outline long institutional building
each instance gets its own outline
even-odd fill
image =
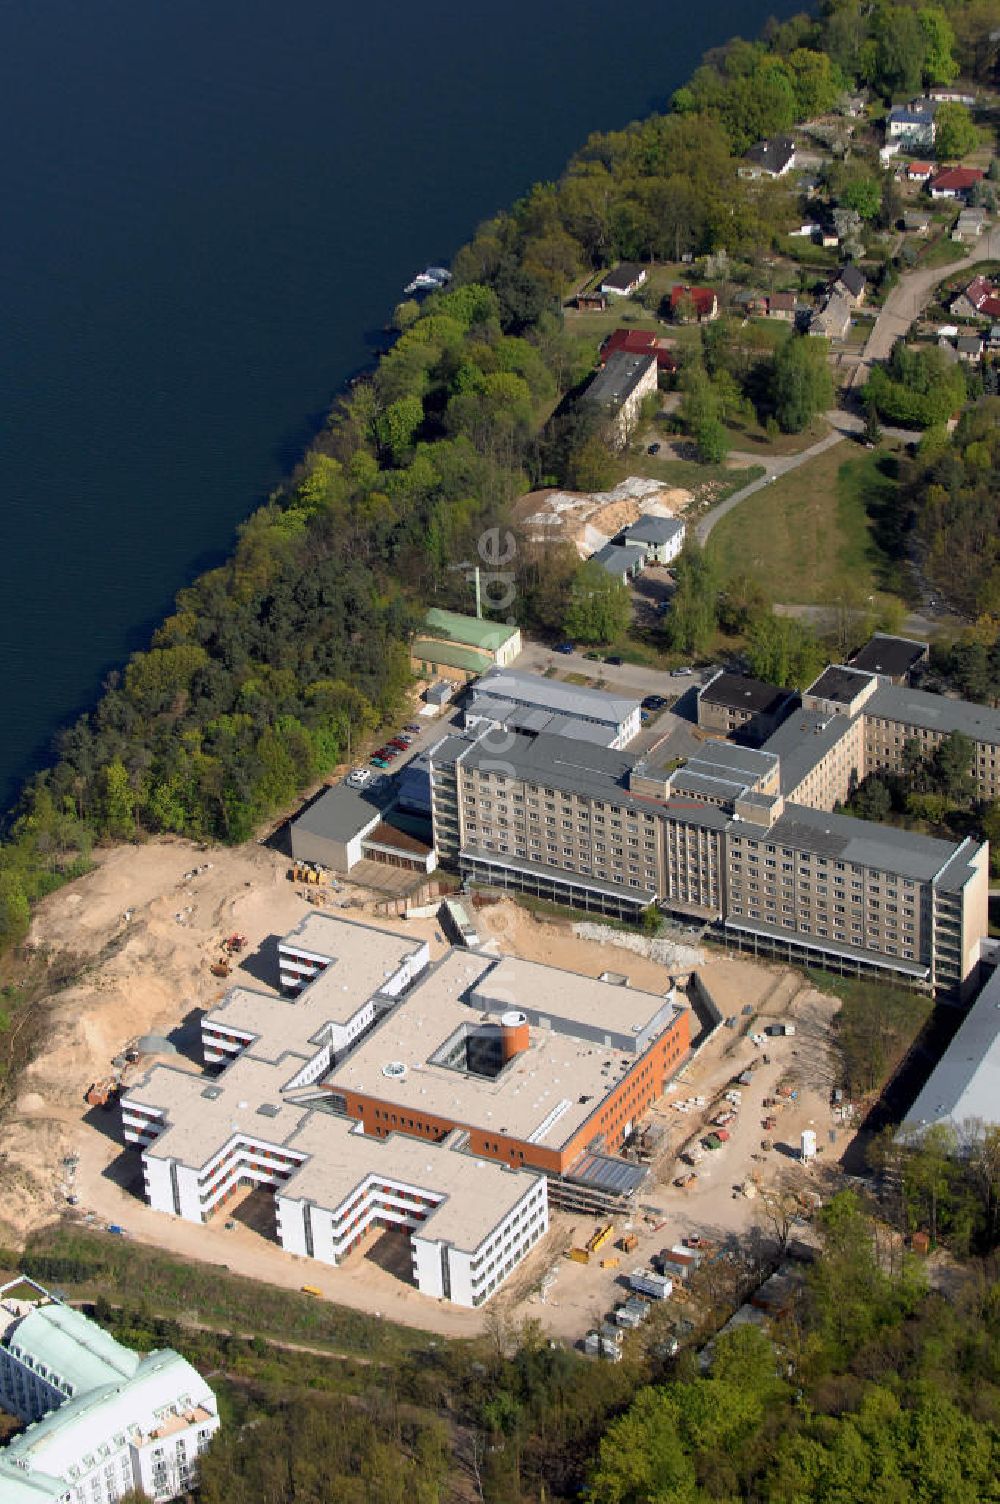
[[[277,1240],[289,1252],[336,1266],[374,1229],[396,1228],[407,1235],[414,1283],[429,1296],[472,1307],[483,1304],[547,1230],[549,1201],[584,1211],[612,1211],[631,1203],[647,1172],[617,1155],[631,1128],[690,1054],[689,1011],[672,993],[662,996],[528,962],[453,949],[431,966],[426,942],[325,915],[311,913],[279,945],[283,998],[236,986],[202,1020],[203,1055],[214,1076],[157,1065],[121,1099],[125,1138],[142,1150],[146,1196],[155,1210],[204,1223],[246,1184],[273,1189]]]
[[[763,713],[768,734],[761,748],[712,739],[680,767],[660,771],[626,751],[500,725],[444,736],[430,752],[435,847],[440,858],[474,881],[528,892],[577,906],[633,918],[649,904],[710,926],[734,946],[861,975],[887,975],[942,994],[967,997],[978,983],[982,939],[987,935],[988,846],[970,839],[955,843],[848,817],[833,810],[869,772],[901,770],[908,741],[928,755],[949,731],[962,730],[974,743],[974,774],[983,799],[1000,795],[1000,712],[911,689],[885,673],[837,666],[827,669],[804,695],[782,703],[755,688],[747,715],[742,691],[733,687],[735,732]],[[726,711],[714,679],[705,689],[712,727]],[[881,655],[888,659],[894,639],[886,639]]]
[[[22,1276],[0,1288],[0,1407],[23,1422],[26,1429],[0,1451],[0,1501],[4,1504],[110,1504],[137,1491],[156,1504],[188,1493],[197,1482],[198,1458],[220,1425],[214,1393],[191,1365],[170,1348],[142,1355],[123,1346],[97,1324]]]

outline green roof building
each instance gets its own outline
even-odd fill
[[[520,630],[505,623],[468,616],[432,607],[427,613],[423,631],[411,644],[411,663],[415,671],[425,677],[443,677],[455,682],[468,682],[493,666],[508,667],[521,652]]]

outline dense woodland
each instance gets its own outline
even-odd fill
[[[242,527],[231,559],[184,589],[147,650],[110,678],[98,707],[60,734],[55,762],[26,789],[0,852],[0,945],[24,934],[31,900],[86,866],[91,843],[171,831],[198,839],[239,841],[345,755],[351,741],[394,714],[408,682],[406,641],[427,603],[467,605],[460,562],[474,556],[485,529],[506,520],[511,501],[535,483],[600,484],[612,462],[591,417],[567,400],[590,368],[595,351],[566,337],[560,301],[579,277],[616,259],[711,254],[759,260],[785,225],[794,200],[785,186],[746,183],[737,173],[737,158],[753,141],[836,105],[846,89],[867,86],[885,99],[962,73],[988,76],[995,65],[998,0],[932,6],[842,2],[770,27],[760,43],[736,41],[709,56],[663,114],[588,140],[557,182],[535,185],[512,209],[485,223],[455,256],[453,289],[396,310],[397,337],[372,374],[341,399],[295,475]],[[687,422],[706,459],[718,454],[720,410],[748,401],[793,432],[830,398],[828,374],[800,340],[762,357],[724,326],[707,334],[684,377]],[[985,455],[991,440],[978,429],[958,457],[943,453],[914,486],[930,488],[918,524],[934,569],[990,532],[980,504],[996,477]],[[622,606],[603,601],[601,622],[589,618],[574,558],[538,559],[522,548],[514,565],[517,612],[537,630],[565,630],[567,620],[595,641]],[[763,622],[752,645],[754,667],[777,667],[784,682],[816,654],[808,641],[783,641],[790,629]],[[677,649],[696,651],[722,610],[716,595],[679,614],[668,632]],[[883,191],[848,164],[841,168],[842,201],[878,216]],[[981,610],[992,586],[985,562],[968,590]]]

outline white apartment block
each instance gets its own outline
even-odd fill
[[[220,1425],[213,1391],[190,1364],[169,1348],[143,1356],[124,1347],[93,1321],[54,1298],[40,1286],[22,1277],[0,1288],[0,1405],[25,1423],[27,1428],[0,1452],[0,1499],[3,1504],[111,1504],[137,1489],[158,1504],[186,1493],[197,1483],[197,1460]]]
[[[285,1250],[332,1265],[340,1264],[372,1226],[409,1229],[413,1279],[420,1292],[473,1307],[486,1299],[548,1229],[545,1177],[475,1158],[467,1150],[467,1134],[428,1143],[393,1134],[391,1144],[332,1114],[320,1081],[366,1037],[428,967],[428,945],[391,932],[313,913],[280,943],[281,976],[294,995],[284,998],[236,987],[202,1020],[205,1062],[225,1066],[214,1078],[159,1065],[131,1087],[120,1102],[125,1141],[142,1149],[145,1195],[154,1209],[195,1222],[204,1223],[242,1187],[266,1187],[275,1193],[276,1233]],[[392,1061],[382,1073],[391,1080]]]

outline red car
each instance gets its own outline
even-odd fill
[[[396,749],[401,752],[407,750],[409,743],[404,739],[400,737],[395,737],[389,740],[388,746]]]

